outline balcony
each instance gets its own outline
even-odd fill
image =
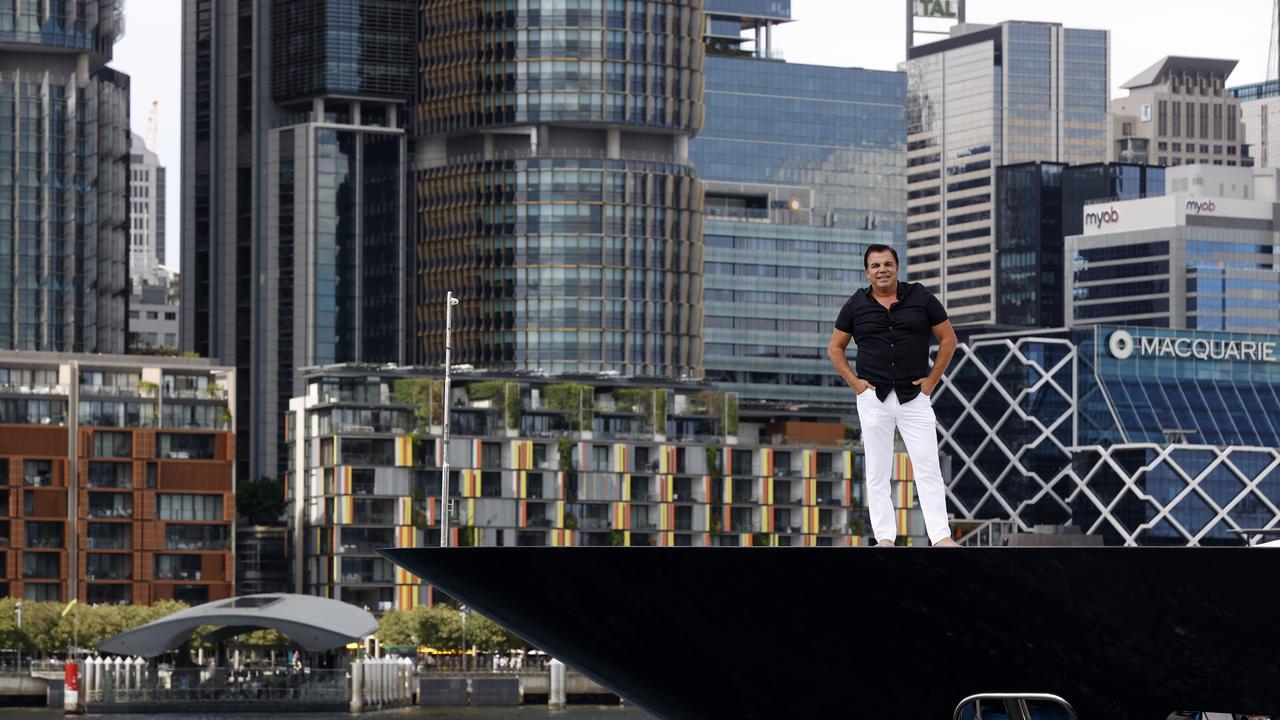
[[[358,525],[392,525],[396,524],[394,513],[362,512],[357,511],[349,524]]]
[[[177,569],[161,569],[156,571],[155,575],[155,579],[160,580],[194,580],[198,581],[202,579],[202,572],[199,570]]]
[[[117,506],[95,507],[91,506],[87,512],[87,517],[95,519],[128,519],[133,517],[132,508],[124,506]]]
[[[91,534],[87,539],[87,549],[117,550],[126,550],[130,549],[131,544],[128,537],[124,536],[114,537],[97,537]]]
[[[362,541],[358,542],[343,542],[338,549],[339,554],[349,554],[376,555],[376,549],[395,545],[394,543],[371,541]]]
[[[59,549],[64,546],[63,537],[29,537],[25,540],[27,548],[46,549]]]
[[[344,573],[340,576],[342,584],[390,584],[394,582],[394,577],[372,572],[366,572],[362,573]]]
[[[69,389],[67,386],[58,384],[35,384],[31,385],[15,384],[9,384],[0,384],[0,394],[13,395],[26,395],[59,396],[66,397],[69,393]]]

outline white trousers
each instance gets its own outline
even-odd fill
[[[891,481],[894,456],[894,429],[901,434],[914,470],[915,481],[928,535],[932,544],[951,536],[947,515],[945,489],[940,467],[935,415],[929,398],[922,393],[907,403],[901,404],[893,390],[882,403],[874,390],[868,389],[856,397],[865,454],[866,492],[873,531],[877,541],[897,539],[897,522],[893,502]]]

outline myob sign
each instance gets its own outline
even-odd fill
[[[956,0],[913,0],[914,15],[918,17],[932,17],[953,18],[958,17],[955,8],[955,4]]]
[[[1108,344],[1111,354],[1118,359],[1127,359],[1136,354],[1149,357],[1169,357],[1181,359],[1254,361],[1259,362],[1279,362],[1276,352],[1277,342],[1244,341],[1178,337],[1135,337],[1127,330],[1115,330],[1110,335]]]

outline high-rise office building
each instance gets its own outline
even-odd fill
[[[1113,161],[1171,166],[1186,164],[1203,164],[1238,166],[1249,164],[1240,112],[1240,101],[1225,91],[1225,83],[1237,63],[1233,60],[1225,60],[1168,56],[1121,86],[1129,92],[1128,96],[1111,101],[1113,143],[1110,157]]]
[[[121,0],[0,3],[0,349],[120,353],[125,350],[127,328],[129,227],[129,77],[106,67],[123,26]]]
[[[1249,158],[1256,166],[1273,168],[1280,167],[1280,81],[1269,80],[1264,82],[1229,88],[1227,94],[1240,101],[1240,112],[1244,130],[1243,140],[1249,151]]]
[[[165,170],[153,148],[148,147],[141,136],[131,132],[130,138],[129,187],[130,220],[129,225],[129,273],[133,283],[163,284],[163,272],[158,272],[158,268],[165,263]]]
[[[995,246],[993,231],[995,169],[1001,165],[1040,161],[1084,164],[1107,160],[1108,32],[1074,29],[1046,23],[1006,22],[995,26],[957,25],[946,39],[913,47],[904,66],[908,76],[907,118],[908,270],[911,279],[922,282],[942,299],[956,325],[993,323],[997,314],[994,293]]]
[[[185,0],[183,75],[183,348],[237,367],[239,395],[235,400],[241,441],[237,446],[239,473],[277,476],[283,469],[284,420],[302,366],[340,361],[393,362],[401,360],[408,324],[405,312],[405,229],[406,105],[413,92],[414,1],[410,0],[274,0],[270,2]]]
[[[1276,190],[1280,177],[1274,169],[1185,166],[1166,169],[1166,196],[1086,205],[1082,234],[1068,237],[1064,267],[1067,274],[1066,315],[1068,325],[1108,324],[1238,332],[1280,334],[1280,271]]]
[[[1025,163],[999,167],[996,176],[996,270],[995,275],[996,325],[1003,327],[1058,328],[1065,324],[1064,301],[1064,238],[1082,233],[1083,207],[1088,203],[1106,199],[1130,199],[1162,195],[1164,191],[1164,172],[1162,168],[1139,165],[1117,164],[1066,165],[1058,163]]]
[[[699,1],[580,0],[572,5],[431,0],[420,3],[419,84],[414,116],[417,246],[416,361],[435,365],[444,360],[445,294],[450,290],[462,301],[454,311],[453,361],[493,369],[566,372],[615,372],[627,376],[681,377],[701,374],[702,190],[689,159],[689,139],[702,125],[704,15]]]
[[[691,144],[691,159],[705,185],[704,365],[707,379],[745,398],[825,402],[846,387],[823,353],[836,314],[852,292],[865,282],[862,253],[873,242],[901,247],[905,229],[905,77],[904,73],[793,64],[771,59],[771,26],[790,20],[790,2],[717,1],[708,3],[706,126]]]

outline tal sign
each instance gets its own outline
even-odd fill
[[[955,18],[956,14],[953,4],[956,0],[914,0],[915,8],[915,15],[918,17],[934,17]]]

